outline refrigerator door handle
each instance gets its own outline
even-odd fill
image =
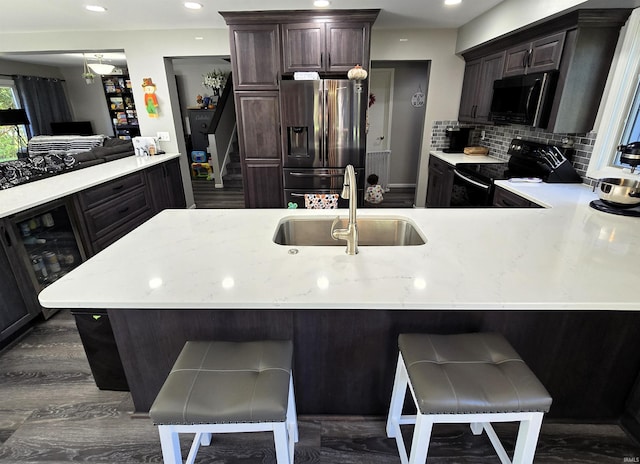
[[[345,175],[342,172],[334,174],[324,173],[311,173],[293,172],[288,173],[293,177],[321,177],[325,178],[338,177],[342,177]]]

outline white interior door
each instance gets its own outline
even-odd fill
[[[371,69],[369,85],[370,101],[371,105],[368,110],[368,118],[369,128],[367,134],[367,152],[388,150],[390,146],[391,126],[391,120],[393,96],[394,69],[382,68]],[[371,104],[371,97],[375,98],[375,102]]]

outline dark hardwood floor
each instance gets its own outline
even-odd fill
[[[226,188],[216,189],[213,182],[201,179],[192,179],[192,183],[195,203],[197,209],[225,209],[227,208],[236,209],[245,207],[243,190],[240,188]],[[377,207],[384,208],[412,208],[414,204],[415,188],[394,188],[390,191],[385,193],[383,202]],[[369,204],[364,207],[371,207]]]
[[[213,181],[209,181],[200,179],[192,179],[192,185],[196,207],[198,209],[241,209],[245,207],[244,194],[242,188],[222,188],[216,189]]]
[[[49,320],[38,323],[33,330],[13,345],[0,352],[0,464],[18,464],[107,463],[111,464],[162,463],[161,452],[156,429],[148,418],[131,418],[132,403],[128,392],[101,391],[96,387],[72,316],[66,311],[62,311]],[[300,417],[300,441],[296,446],[296,463],[367,464],[399,464],[395,441],[386,438],[384,418],[340,417],[308,417]],[[556,463],[598,464],[638,462],[640,449],[616,424],[564,424],[545,421],[535,459],[536,464]],[[473,436],[466,425],[435,426],[428,464],[499,463],[486,436]],[[272,435],[264,433],[215,435],[212,446],[201,449],[196,463],[227,464],[275,463]],[[513,424],[497,424],[496,429],[510,451],[517,430]],[[186,436],[183,445],[186,452],[189,444]]]

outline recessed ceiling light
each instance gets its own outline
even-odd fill
[[[203,5],[199,3],[195,2],[185,2],[184,5],[186,8],[196,10],[203,8]]]
[[[456,5],[461,3],[461,0],[444,0],[444,4],[447,5]]]
[[[315,0],[314,3],[313,3],[315,7],[320,7],[320,8],[324,7],[328,7],[330,5],[330,1],[328,0]]]
[[[200,36],[197,36],[193,38],[196,40],[204,40],[204,37]]]
[[[87,5],[85,8],[90,11],[95,12],[105,12],[106,10],[106,8],[98,5]]]

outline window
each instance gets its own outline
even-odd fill
[[[593,152],[586,176],[596,179],[606,177],[619,177],[622,173],[621,168],[628,167],[619,163],[618,145],[640,140],[640,8],[636,8],[632,13],[625,27],[625,33],[617,51],[618,59],[610,76],[609,89],[602,111]]]
[[[26,132],[24,126],[18,126],[18,134],[15,126],[0,126],[0,162],[17,159],[17,154],[21,147],[20,140],[26,140]],[[19,108],[16,90],[13,81],[4,79],[0,79],[0,109],[4,109]]]

